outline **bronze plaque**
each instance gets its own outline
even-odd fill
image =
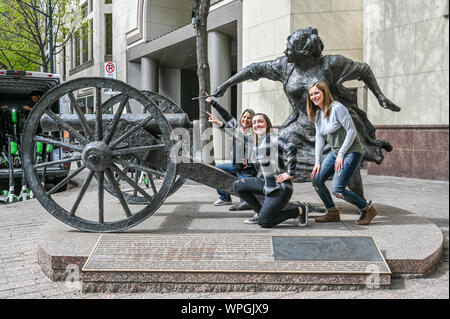
[[[303,237],[273,237],[272,240],[275,260],[292,261],[359,261],[378,262],[383,261],[381,254],[372,237],[343,237],[305,236]]]

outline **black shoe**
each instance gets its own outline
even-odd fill
[[[237,205],[233,205],[229,207],[229,211],[239,211],[252,210],[252,208],[249,204],[245,202],[241,202],[241,203]]]
[[[315,206],[310,203],[306,202],[303,202],[305,203],[301,203],[308,207],[310,213],[313,212],[320,212],[322,213],[327,211],[327,209],[323,207]]]
[[[303,227],[307,226],[308,222],[308,216],[310,212],[310,208],[311,206],[306,203],[301,203],[297,206],[302,209],[302,213],[299,212],[299,216],[294,219],[295,224],[298,226]]]

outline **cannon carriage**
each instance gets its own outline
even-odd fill
[[[63,83],[47,92],[35,106],[26,123],[23,136],[23,160],[25,173],[29,186],[38,200],[47,211],[61,221],[80,230],[92,232],[119,232],[135,226],[156,212],[163,202],[189,179],[214,188],[220,188],[231,193],[234,176],[195,159],[192,153],[192,141],[193,123],[181,109],[172,101],[156,93],[138,90],[120,81],[103,78],[82,78]],[[49,189],[42,185],[40,175],[42,169],[62,164],[76,164],[67,177]],[[70,152],[68,157],[48,162],[37,162],[34,150],[38,142],[64,148]],[[87,89],[93,90],[96,98],[96,114],[84,114],[75,97],[75,92]],[[57,192],[79,175],[85,177],[79,189],[75,200],[71,203],[57,196]],[[84,216],[80,207],[93,180],[97,183],[96,203],[89,202],[89,210],[96,210],[96,213]],[[64,97],[69,97],[74,114],[56,114],[51,107]],[[119,204],[112,215],[110,209],[106,209],[105,194],[110,194]],[[105,101],[102,99],[104,90],[114,90],[117,94]],[[55,137],[68,135],[69,139],[62,139]],[[189,137],[179,137],[187,132]]]

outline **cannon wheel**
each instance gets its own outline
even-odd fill
[[[163,113],[174,113],[176,114],[185,113],[178,105],[168,98],[154,92],[148,91],[143,90],[142,92],[159,106]],[[182,176],[178,176],[178,177],[171,189],[169,193],[169,196],[176,192],[186,182],[187,178]],[[192,151],[192,143],[190,143],[190,149],[186,151],[191,155],[189,156],[193,156]]]
[[[171,128],[159,108],[141,92],[120,81],[102,78],[81,78],[64,83],[48,91],[38,102],[29,116],[24,129],[23,141],[24,149],[23,160],[25,172],[30,187],[38,200],[53,216],[67,224],[83,231],[98,232],[111,232],[122,231],[138,224],[153,214],[162,204],[172,188],[176,175],[176,164],[170,161],[170,149],[172,145],[170,138]],[[56,165],[79,161],[83,164],[52,189],[47,190],[41,185],[39,170]],[[131,128],[127,128],[117,139],[114,135],[118,126],[120,117],[128,101],[142,105],[149,115],[143,121]],[[95,128],[90,127],[75,98],[74,92],[93,87],[96,97],[96,109],[101,111],[96,114]],[[124,154],[135,154],[155,151],[167,155],[167,169],[162,173],[123,158]],[[124,166],[150,174],[159,174],[163,179],[159,189],[151,195],[123,173]],[[36,164],[34,151],[37,141],[72,151],[74,155],[65,159]],[[83,132],[78,132],[54,113],[52,106],[65,96],[68,96],[72,103],[83,128]],[[102,120],[102,93],[103,89],[111,89],[122,94],[122,100],[111,124],[106,128]],[[158,124],[161,134],[155,138],[159,144],[121,147],[122,143],[144,132],[142,128],[149,120],[153,120]],[[117,185],[114,173],[120,175],[129,185],[149,201],[147,206],[132,210],[128,205]],[[68,131],[74,141],[65,141],[42,135],[39,128],[40,119],[46,115],[57,122],[61,131]],[[55,193],[82,172],[86,171],[87,175],[74,202],[68,203],[67,199],[58,197]],[[79,208],[89,186],[94,178],[97,180],[97,203],[89,205],[89,215]],[[110,204],[110,201],[105,201],[105,183],[107,179],[112,186],[115,197],[119,200],[118,209],[105,209],[105,204]]]
[[[173,113],[178,114],[185,113],[179,106],[168,98],[159,94],[149,91],[141,91],[151,100],[153,101],[164,114]],[[135,190],[131,192],[121,192],[128,203],[142,205],[146,205],[150,203]],[[122,98],[122,94],[114,96],[103,104],[103,113],[113,113],[113,107],[121,102]],[[170,196],[176,192],[179,188],[183,186],[187,179],[186,177],[181,176],[177,176],[176,180],[169,192],[168,196]],[[146,174],[147,182],[145,183],[146,187],[155,187],[154,178],[159,178],[159,175],[150,174]],[[137,183],[140,179],[141,181],[140,172],[127,168],[124,171],[124,173],[129,173],[131,178],[134,178]],[[133,113],[132,109],[128,103],[126,103],[125,108],[128,114]],[[110,184],[106,184],[106,190],[114,195]],[[143,164],[137,157],[135,160],[139,164]],[[192,155],[192,144],[191,149],[186,151]],[[142,112],[147,112],[144,110],[138,110]],[[160,169],[154,167],[155,171]],[[118,177],[119,181],[122,178]]]

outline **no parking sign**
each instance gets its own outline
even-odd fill
[[[105,78],[117,79],[117,63],[115,62],[105,62],[104,67],[105,74]],[[111,95],[119,93],[111,89],[105,89],[104,93],[108,95]]]

